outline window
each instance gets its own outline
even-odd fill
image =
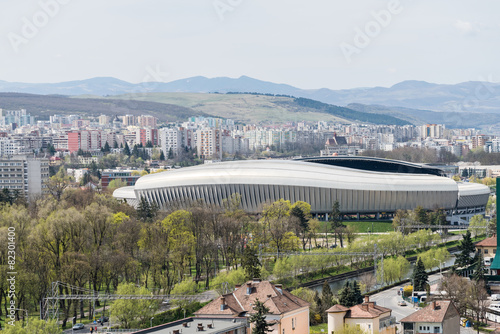
[[[440,327],[436,326],[434,328],[434,333],[440,333]]]
[[[484,252],[486,254],[488,254],[488,249],[485,249]]]

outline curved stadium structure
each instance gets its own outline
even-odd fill
[[[241,208],[249,213],[258,213],[262,211],[264,204],[273,202],[282,198],[291,202],[304,201],[311,204],[311,213],[320,218],[327,218],[334,202],[339,201],[341,212],[348,217],[358,219],[368,215],[389,218],[397,209],[415,209],[418,205],[428,209],[445,208],[451,223],[466,223],[470,217],[476,214],[484,214],[490,191],[488,187],[479,184],[457,183],[451,179],[441,176],[442,172],[438,169],[426,166],[384,159],[356,157],[344,158],[313,158],[301,160],[261,160],[226,162],[202,165],[148,175],[141,177],[133,187],[126,187],[115,190],[114,197],[125,200],[132,205],[138,205],[138,199],[143,197],[150,202],[155,202],[163,209],[186,206],[195,201],[201,200],[210,205],[222,205],[223,200],[236,193],[241,194]]]

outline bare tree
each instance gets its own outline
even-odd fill
[[[486,306],[487,299],[488,295],[486,290],[485,285],[483,280],[471,280],[467,285],[467,296],[466,294],[468,308],[472,311],[476,319],[475,324],[478,334],[479,334],[479,330],[480,320],[485,318]]]

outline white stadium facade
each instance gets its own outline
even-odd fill
[[[341,211],[345,219],[390,219],[397,209],[415,209],[418,205],[429,210],[440,208],[446,211],[450,224],[466,224],[471,217],[478,214],[484,214],[490,191],[489,187],[472,183],[458,183],[444,175],[441,170],[428,166],[392,160],[363,157],[323,157],[297,160],[251,160],[206,164],[142,176],[134,186],[119,188],[112,194],[115,198],[125,200],[136,207],[141,197],[165,210],[172,208],[187,207],[192,203],[200,200],[208,205],[223,205],[223,200],[237,193],[241,195],[241,208],[249,213],[256,214],[262,212],[264,205],[281,199],[290,200],[292,204],[297,201],[304,201],[311,204],[311,213],[320,219],[327,219],[335,201],[339,202]]]

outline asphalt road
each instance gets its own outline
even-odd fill
[[[407,303],[407,306],[398,306],[397,303],[402,300],[402,297],[397,294],[398,290],[409,283],[405,283],[381,292],[370,296],[370,301],[375,301],[377,305],[385,307],[392,309],[392,314],[398,322],[403,318],[411,314],[416,311],[416,310],[411,303]],[[437,281],[440,277],[439,273],[437,274],[429,275],[429,282]]]

